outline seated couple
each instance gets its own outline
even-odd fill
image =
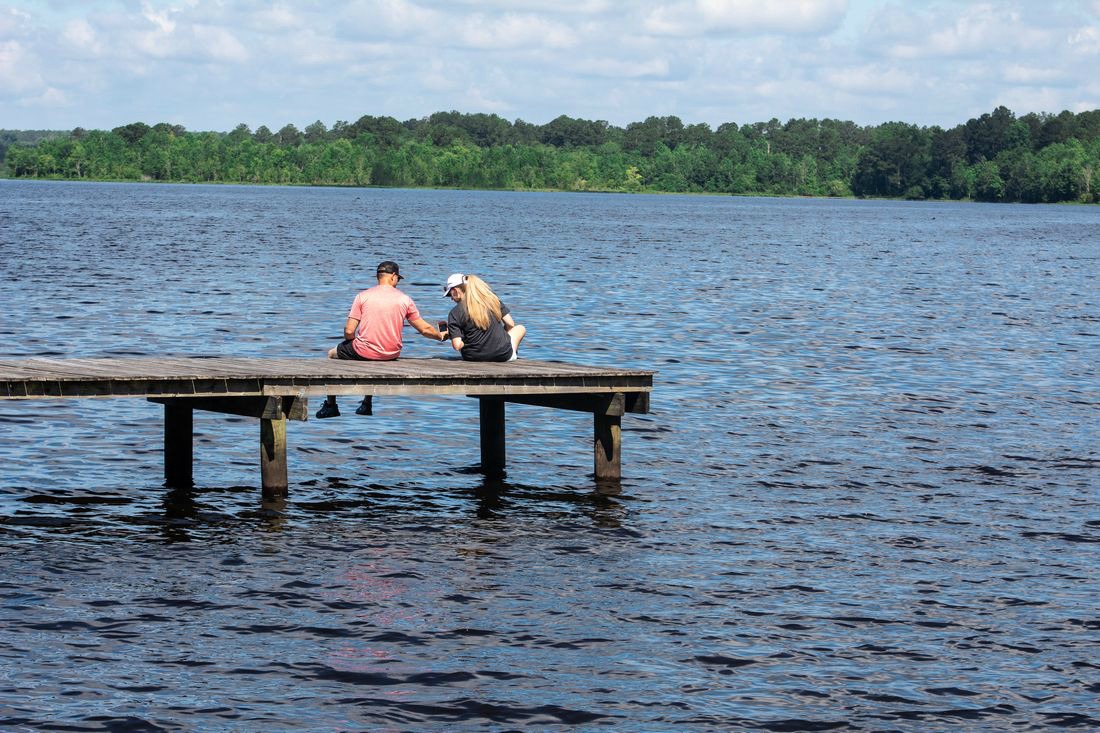
[[[344,326],[344,341],[328,351],[328,358],[352,360],[392,360],[399,357],[402,346],[402,327],[406,321],[424,337],[440,341],[449,338],[454,349],[460,352],[463,359],[474,361],[511,361],[517,359],[519,346],[526,333],[525,327],[514,322],[509,310],[483,280],[474,275],[451,274],[444,287],[444,296],[452,299],[456,304],[451,310],[443,332],[423,320],[412,298],[396,288],[403,278],[396,262],[383,260],[376,269],[378,285],[357,293]],[[335,417],[340,414],[335,396],[329,396],[315,415],[319,418]],[[371,398],[368,394],[356,410],[357,414],[372,414]]]

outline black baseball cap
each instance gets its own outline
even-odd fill
[[[376,272],[378,274],[385,273],[397,275],[400,280],[405,278],[400,273],[399,267],[397,263],[392,261],[384,261],[378,264]]]

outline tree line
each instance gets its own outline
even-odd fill
[[[253,131],[243,123],[230,132],[191,132],[178,125],[133,123],[110,130],[0,131],[0,151],[7,175],[19,178],[505,189],[680,192],[1033,202],[1098,202],[1095,174],[1100,168],[1100,111],[1016,114],[1003,106],[950,129],[892,122],[870,127],[832,119],[796,119],[739,125],[684,124],[677,116],[653,117],[623,127],[561,115],[543,126],[481,113],[442,112],[402,122],[390,117],[363,116],[354,123],[338,121],[329,127],[319,120],[301,130],[291,123],[274,132],[263,125]]]

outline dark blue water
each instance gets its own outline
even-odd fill
[[[478,460],[476,400],[376,398],[374,416],[290,424],[290,497],[284,506],[260,504],[256,421],[196,412],[195,490],[162,489],[161,408],[141,400],[0,401],[0,730],[144,731],[705,730],[1027,730],[1100,728],[1100,554],[1100,286],[1100,208],[650,196],[0,182],[0,357],[169,355],[318,356],[335,343],[355,291],[370,284],[377,260],[397,259],[426,319],[445,316],[440,284],[452,270],[485,276],[529,330],[524,357],[658,369],[652,415],[624,417],[622,494],[600,494],[591,481],[590,417],[510,405],[508,479],[488,482],[471,470]],[[442,356],[445,347],[407,333],[407,356]]]

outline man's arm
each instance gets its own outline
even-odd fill
[[[344,340],[350,340],[354,338],[360,321],[349,317],[346,322],[344,329],[344,335],[343,333]]]
[[[437,329],[422,318],[408,320],[410,324],[424,337],[437,341],[443,340],[443,336]]]

